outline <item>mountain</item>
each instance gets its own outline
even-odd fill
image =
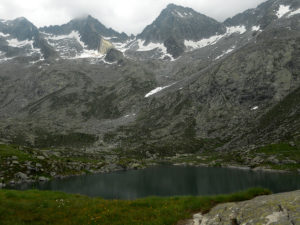
[[[146,40],[146,44],[150,42],[163,42],[171,37],[177,40],[199,40],[203,38],[207,38],[216,34],[217,33],[225,33],[225,27],[220,23],[215,20],[197,12],[190,8],[174,5],[176,4],[169,4],[161,13],[157,18],[152,24],[147,26],[137,37]]]
[[[38,29],[29,21],[26,18],[22,17],[21,17],[14,20],[2,22],[0,22],[0,29],[2,33],[9,34],[21,41],[24,40],[31,40],[35,38],[38,34]]]
[[[207,38],[216,34],[220,34],[225,33],[226,29],[223,25],[215,20],[197,12],[190,8],[179,6],[173,4],[169,4],[161,13],[155,21],[150,25],[145,28],[141,34],[137,35],[137,38],[140,39],[145,40],[144,45],[146,45],[151,42],[158,43],[164,43],[167,49],[167,52],[176,58],[181,55],[185,48],[183,44],[183,40],[199,40],[203,38]]]
[[[14,20],[4,21],[0,21],[0,28],[2,43],[0,43],[0,50],[4,52],[9,57],[24,56],[30,54],[36,59],[41,58],[48,58],[55,55],[55,51],[51,47],[41,36],[39,32],[37,27],[36,27],[29,21],[25,18],[21,17]]]
[[[208,151],[226,152],[231,150],[248,151],[268,144],[284,142],[299,143],[299,97],[300,79],[299,75],[300,41],[299,2],[291,0],[271,0],[220,23],[193,10],[171,4],[163,10],[159,17],[140,34],[133,38],[107,28],[94,18],[90,17],[73,20],[63,26],[52,26],[38,29],[25,19],[0,22],[0,136],[2,141],[43,148],[74,148],[86,151],[98,151],[111,154],[115,153],[142,158],[157,155],[163,157],[172,155]],[[109,47],[101,53],[97,50],[101,39]],[[47,57],[43,46],[50,51]]]
[[[273,22],[285,15],[293,11],[297,10],[300,6],[300,2],[297,0],[280,0],[276,1],[272,0],[269,0],[259,5],[258,8],[246,10],[245,12],[235,15],[235,16],[224,21],[224,24],[228,26],[235,26],[243,24],[248,28],[255,26],[257,26],[263,29]]]
[[[40,28],[40,31],[54,35],[69,35],[72,31],[76,31],[79,33],[81,41],[86,45],[88,49],[96,50],[99,46],[99,42],[101,38],[101,36],[115,39],[119,41],[123,41],[129,38],[125,33],[119,33],[111,28],[107,28],[101,23],[96,19],[89,15],[89,16],[72,20],[68,23],[60,26],[52,26]]]

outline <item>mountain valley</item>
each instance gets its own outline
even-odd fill
[[[300,2],[296,0],[268,0],[254,9],[250,9],[224,21],[220,22],[188,8],[171,4],[166,7],[157,18],[138,35],[128,35],[108,28],[92,16],[74,19],[67,24],[38,28],[25,18],[18,18],[10,21],[0,20],[0,152],[1,170],[2,184],[16,183],[24,180],[19,172],[26,173],[29,180],[79,174],[148,167],[157,164],[228,166],[244,167],[256,169],[274,169],[300,171]],[[14,149],[18,156],[8,154],[8,149]]]

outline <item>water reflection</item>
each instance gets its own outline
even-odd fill
[[[263,187],[268,188],[275,193],[300,189],[300,176],[297,174],[288,174],[264,172],[256,172],[243,170],[223,168],[207,168],[163,166],[164,167],[155,167],[142,170],[125,171],[106,174],[89,175],[69,178],[62,180],[54,180],[49,182],[36,184],[27,184],[17,187],[19,189],[26,189],[35,188],[45,190],[57,190],[72,193],[78,193],[95,197],[102,197],[108,199],[132,199],[150,196],[198,195],[210,195],[228,193],[246,189],[252,187]]]

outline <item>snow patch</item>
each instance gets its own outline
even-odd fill
[[[62,53],[61,56],[62,58],[71,59],[84,59],[88,58],[101,59],[105,56],[96,50],[89,50],[85,44],[81,39],[80,33],[77,31],[72,30],[72,32],[66,35],[59,35],[57,36],[46,33],[42,33],[46,35],[46,39],[48,40],[48,43],[57,49]],[[83,49],[81,52],[75,54],[75,56],[71,57],[69,56],[68,51],[69,48],[65,45],[61,43],[55,43],[55,41],[65,40],[63,39],[72,39],[79,43],[80,45]],[[113,38],[115,37],[110,37]]]
[[[286,14],[291,11],[290,6],[280,5],[278,11],[276,13],[277,17],[280,18]]]
[[[0,37],[6,37],[11,36],[9,34],[5,34],[1,32],[0,33]]]
[[[101,61],[105,63],[106,64],[112,65],[118,63],[116,62],[110,62],[106,61],[104,57],[103,57]]]
[[[33,42],[32,40],[28,40],[20,41],[16,39],[9,39],[11,40],[7,40],[9,46],[12,47],[20,48],[25,46],[28,45],[32,46],[33,49]]]
[[[8,43],[8,46],[16,48],[26,48],[27,52],[27,56],[31,56],[33,54],[37,53],[41,55],[42,55],[41,50],[39,48],[35,48],[33,44],[35,42],[32,40],[26,40],[20,41],[16,39],[10,39],[5,41],[9,42]],[[45,60],[41,58],[40,58],[40,60]]]
[[[124,116],[124,118],[133,117],[137,115],[134,113],[132,114],[128,114]]]
[[[234,26],[232,27],[227,27],[226,33],[225,34],[215,35],[208,38],[197,41],[187,40],[184,41],[184,43],[187,48],[187,49],[191,50],[208,46],[216,44],[218,41],[225,37],[227,37],[235,33],[239,33],[242,34],[246,32],[247,31],[245,27],[246,26]]]
[[[292,12],[287,16],[290,17],[291,17],[297,14],[300,14],[300,8]]]
[[[189,49],[194,49],[201,48],[211,45],[215,44],[221,39],[225,36],[223,35],[217,35],[213,36],[209,38],[200,40],[200,41],[185,40],[184,42],[185,46]]]
[[[188,16],[192,16],[193,14],[190,12],[182,12],[182,13],[176,10],[175,10],[171,12],[173,13],[172,14],[175,16],[178,16],[182,18],[184,18]]]
[[[145,41],[146,40],[142,40],[138,39],[137,41],[138,47],[137,51],[150,51],[155,49],[159,49],[162,54],[163,55],[159,58],[163,59],[166,55],[167,56],[171,58],[171,61],[173,61],[175,60],[171,54],[167,53],[167,49],[164,45],[163,43],[153,43],[151,42],[146,45],[144,45]]]
[[[260,29],[261,31],[260,26],[254,26],[250,29],[252,29],[252,31],[260,31]]]
[[[136,45],[136,38],[132,39],[130,39],[125,42],[112,42],[112,43],[116,49],[124,53],[126,51],[131,48],[135,43]]]
[[[87,46],[81,41],[81,37],[78,31],[74,31],[74,29],[70,34],[66,35],[61,35],[57,36],[51,35],[46,38],[48,39],[55,40],[70,39],[74,39],[84,48]],[[46,34],[45,32],[44,34]]]
[[[256,110],[260,107],[257,106],[255,106],[251,108],[252,111]]]
[[[241,26],[237,26],[227,27],[227,29],[226,34],[230,35],[234,33],[238,33],[242,34],[246,32],[247,31],[245,26],[243,25],[239,25]]]
[[[149,44],[145,45],[144,46],[145,41],[143,40],[139,40],[141,39],[137,40],[138,44],[138,50],[136,51],[150,51],[155,49],[158,48],[163,50],[167,48],[161,43],[154,43],[150,42]]]
[[[231,48],[225,51],[223,51],[223,53],[219,56],[214,59],[217,60],[221,58],[227,54],[228,54],[233,51],[235,51],[233,50],[237,47],[236,46],[232,46]]]
[[[0,51],[0,56],[0,63],[5,62],[14,58],[14,57],[9,58],[5,57],[5,56],[5,52]],[[3,57],[5,58],[1,58],[2,57]]]
[[[82,52],[74,57],[74,59],[92,58],[101,58],[105,55],[103,55],[97,51],[95,50],[88,50],[84,49],[83,52]]]
[[[173,12],[172,10],[172,14],[175,16],[178,16],[182,18],[186,17],[185,16],[179,12],[175,10]]]
[[[118,37],[115,36],[111,37],[107,37],[103,36],[102,35],[103,39],[108,40],[110,40],[118,38]]]
[[[162,87],[158,87],[152,90],[144,96],[146,97],[144,98],[148,98],[148,97],[157,93],[175,84],[175,83]]]

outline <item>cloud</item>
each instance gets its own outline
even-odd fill
[[[123,31],[129,34],[132,33],[136,34],[142,31],[145,26],[151,23],[169,3],[173,3],[184,6],[193,8],[195,10],[220,21],[232,16],[249,8],[253,8],[266,0],[227,0],[225,5],[223,0],[137,0],[89,0],[6,0],[1,0],[0,5],[0,14],[2,19],[12,19],[23,16],[30,20],[38,27],[49,25],[61,24],[66,23],[73,18],[89,14],[96,18],[105,25],[119,31]]]

